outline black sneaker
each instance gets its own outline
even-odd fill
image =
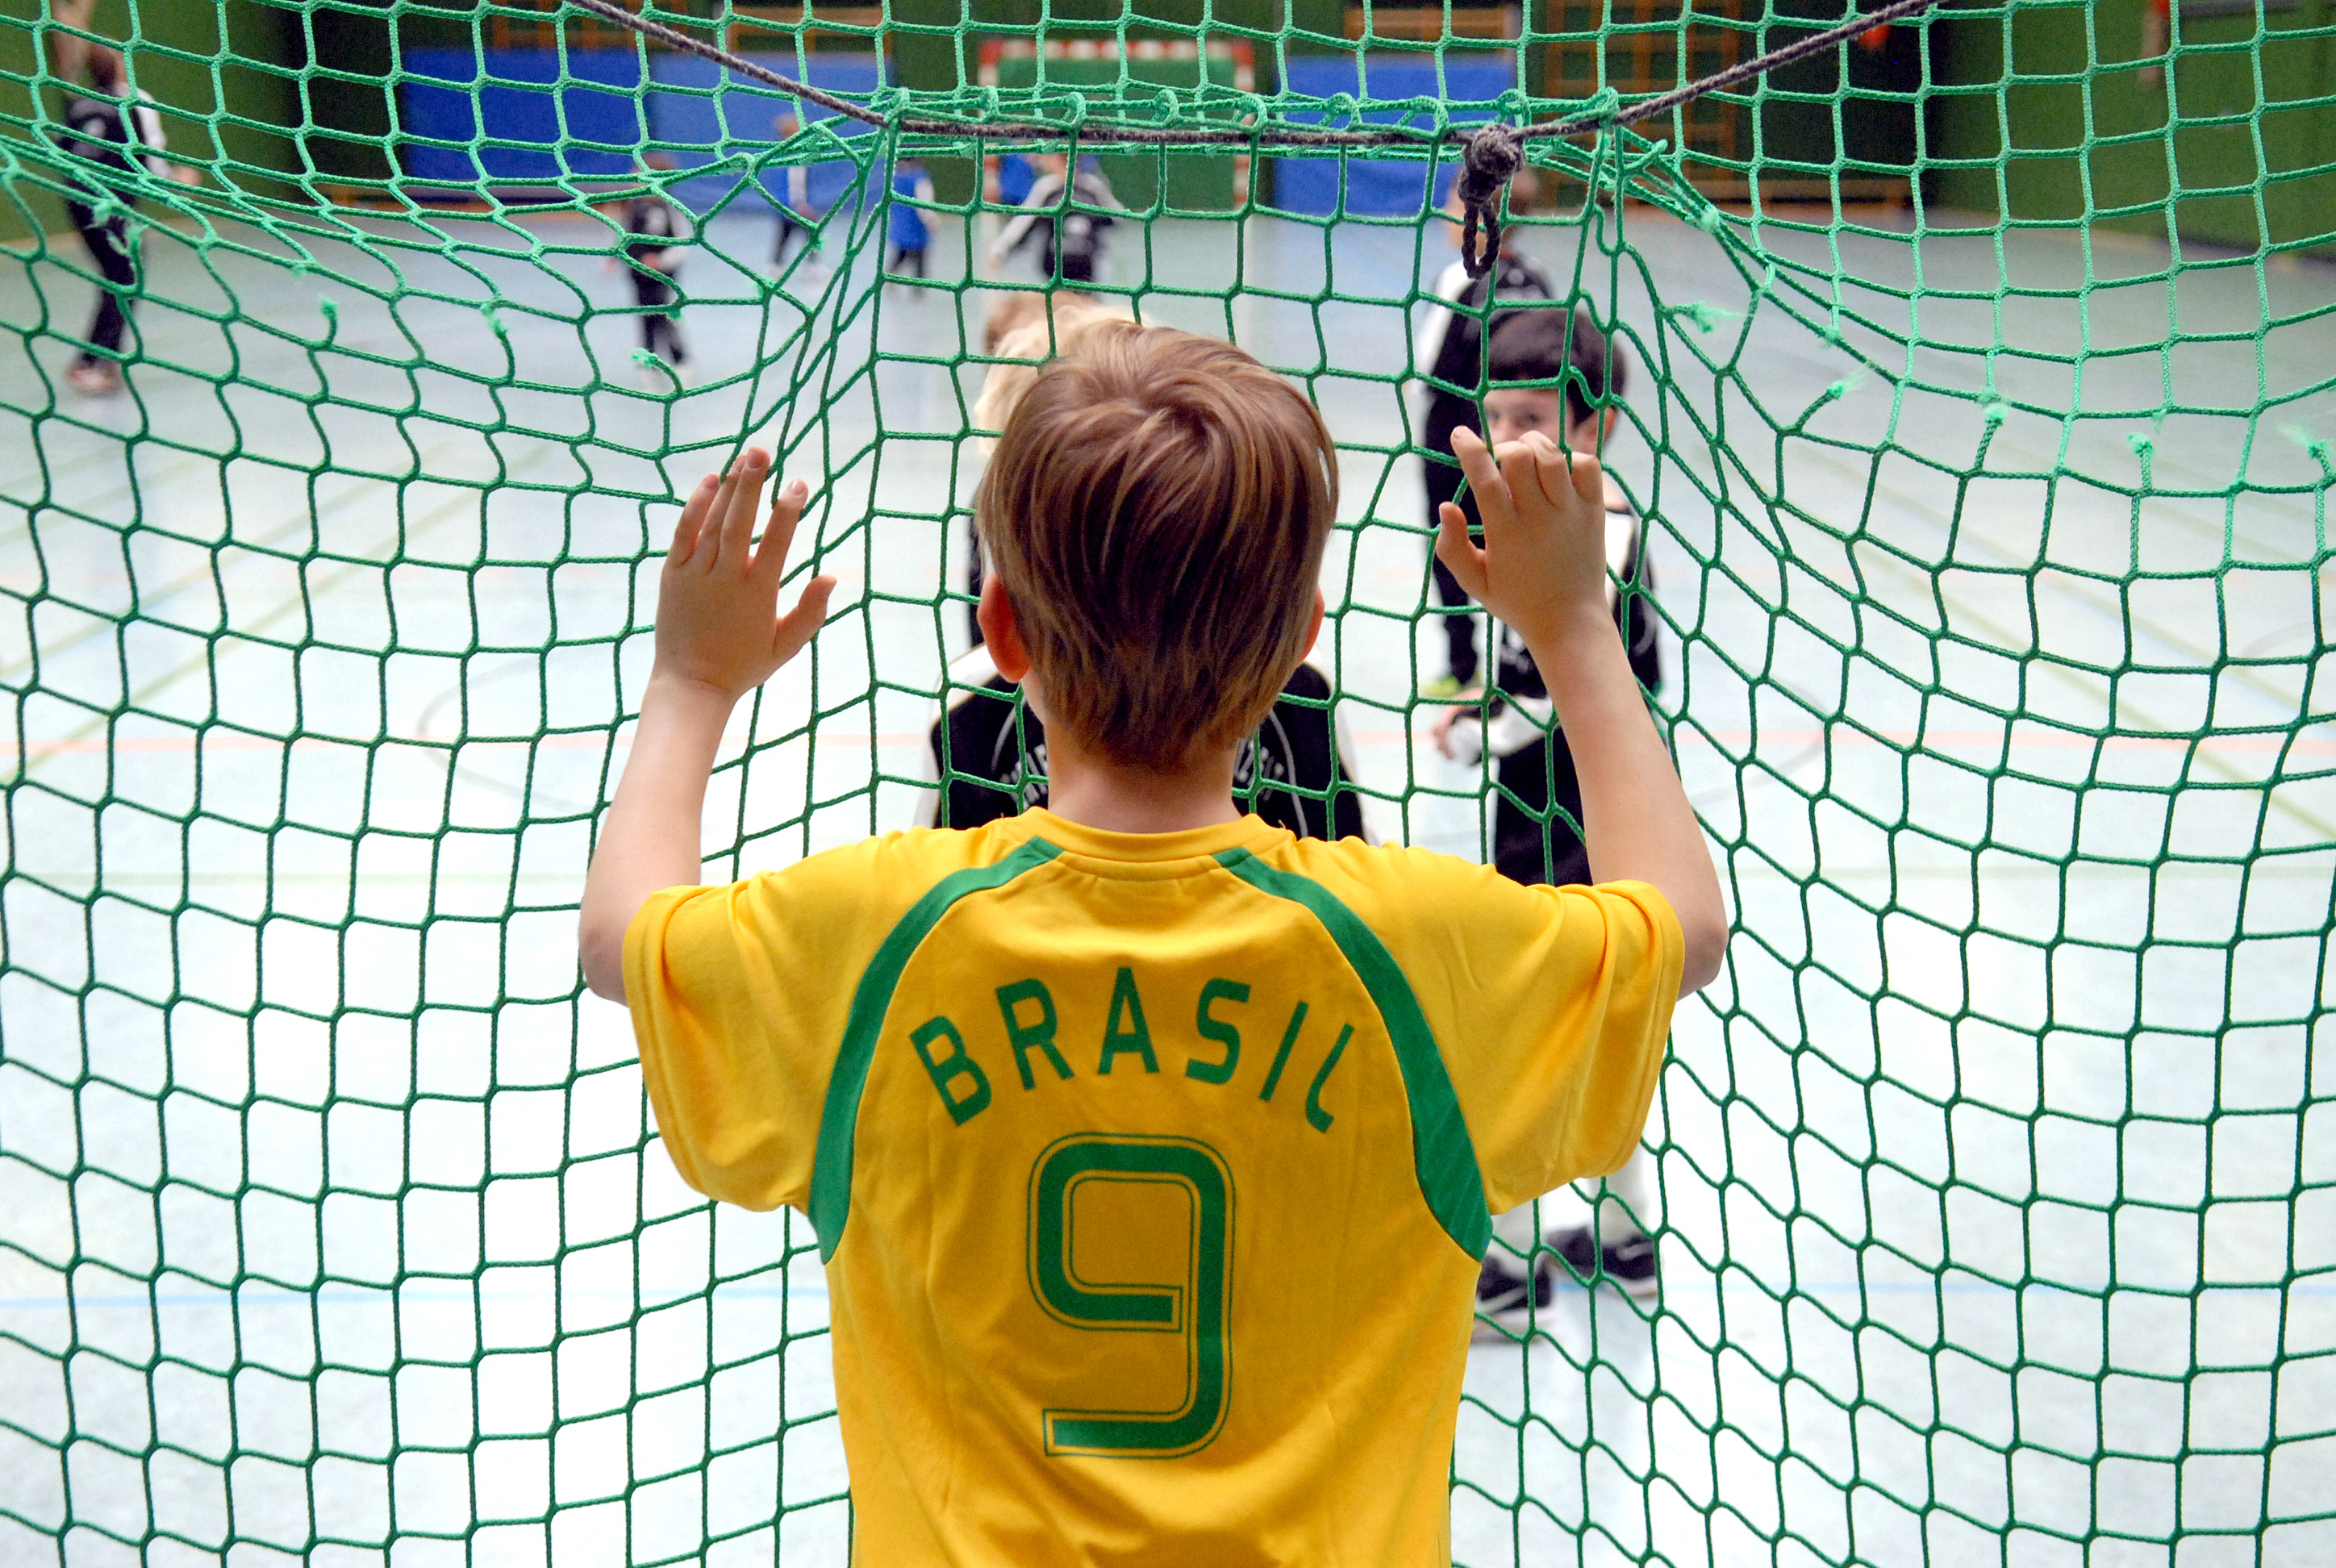
[[[1660,1290],[1656,1246],[1652,1239],[1636,1232],[1599,1248],[1590,1228],[1580,1227],[1551,1234],[1546,1243],[1585,1285],[1594,1285],[1601,1278],[1634,1297],[1650,1297]]]
[[[1482,1264],[1477,1289],[1475,1337],[1480,1339],[1508,1339],[1523,1334],[1529,1329],[1534,1310],[1548,1307],[1552,1294],[1551,1272],[1544,1267],[1535,1267],[1526,1275],[1520,1261],[1498,1254],[1487,1257]]]

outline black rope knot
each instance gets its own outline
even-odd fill
[[[1499,206],[1507,184],[1523,162],[1523,140],[1519,128],[1494,123],[1474,131],[1463,141],[1463,165],[1454,189],[1464,212],[1460,256],[1469,278],[1482,278],[1491,270],[1499,253],[1501,230]]]

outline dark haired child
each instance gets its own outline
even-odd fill
[[[64,133],[56,138],[62,149],[105,170],[166,176],[187,185],[200,182],[200,173],[191,167],[165,161],[162,123],[150,95],[129,85],[127,62],[122,51],[79,37],[73,29],[87,30],[94,8],[92,0],[58,0],[53,13],[56,24],[45,30],[54,73],[59,79],[83,83],[63,105]],[[65,203],[68,219],[85,244],[102,280],[85,346],[66,372],[66,383],[78,393],[96,394],[121,391],[123,341],[131,327],[131,310],[141,291],[140,245],[131,236],[131,210],[106,183],[84,174]]]
[[[659,190],[647,187],[624,201],[623,220],[628,238],[622,246],[638,303],[644,313],[639,317],[643,349],[677,370],[686,356],[674,313],[668,309],[679,296],[674,281],[683,256],[676,243],[686,233],[686,221],[679,208]],[[651,153],[636,167],[642,175],[672,169],[674,163],[668,154]]]
[[[891,181],[891,199],[888,209],[888,237],[893,248],[887,272],[894,279],[912,275],[921,281],[927,278],[927,252],[930,239],[930,226],[920,203],[931,203],[935,193],[931,180],[920,161],[905,160],[897,164]]]
[[[1546,684],[1523,637],[1504,625],[1495,649],[1495,672],[1485,701],[1450,706],[1430,729],[1444,755],[1472,764],[1489,752],[1498,784],[1493,833],[1493,864],[1505,876],[1524,884],[1590,882],[1590,855],[1573,824],[1582,821],[1582,795],[1574,755],[1554,716]],[[1496,446],[1537,433],[1562,438],[1571,452],[1598,453],[1617,423],[1626,364],[1585,308],[1552,307],[1507,312],[1496,324],[1490,346],[1486,424]],[[1552,1233],[1546,1243],[1585,1280],[1602,1275],[1635,1295],[1657,1289],[1655,1246],[1639,1222],[1650,1213],[1654,1162],[1641,1145],[1607,1183],[1590,1225]],[[1650,695],[1661,682],[1652,580],[1640,520],[1611,475],[1601,475],[1609,599],[1634,677]],[[1545,1305],[1552,1279],[1545,1264],[1529,1271],[1498,1247],[1488,1256],[1480,1285],[1480,1310],[1498,1321],[1523,1313],[1529,1300]],[[1530,1206],[1496,1220],[1496,1235],[1517,1252],[1531,1253],[1535,1243]],[[1562,386],[1516,384],[1561,381]]]

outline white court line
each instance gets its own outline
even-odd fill
[[[248,638],[297,612],[309,613],[311,604],[353,573],[366,570],[384,570],[395,561],[335,553],[333,565],[305,584],[301,597],[243,626],[226,628],[204,638],[206,653],[163,672],[124,697],[123,709],[134,712],[141,700],[204,667],[211,643],[226,636]],[[89,628],[37,648],[33,661],[0,668],[0,684],[29,675],[40,658],[50,657],[105,634],[120,624],[122,618],[97,616]],[[295,520],[244,548],[264,549],[295,532],[313,531],[320,518],[373,499],[365,490],[354,488],[339,501],[297,514]],[[36,742],[23,749],[30,755],[80,750],[174,750],[172,744],[144,745],[85,735],[54,742]],[[400,529],[386,544],[376,541],[374,554],[398,544],[398,535],[418,541],[465,507],[465,497],[458,496],[423,516],[410,531]],[[159,602],[205,581],[217,581],[217,572],[190,571],[140,597]],[[515,477],[539,466],[552,447],[538,443],[530,456],[508,463],[507,471]],[[418,455],[417,465],[454,443],[451,437]],[[255,747],[288,744],[270,738],[246,736],[238,738]],[[78,726],[84,730],[105,724],[108,716],[100,713]],[[0,755],[15,755],[19,747],[12,743],[0,745]],[[174,743],[179,737],[135,737],[154,742]],[[220,547],[244,542],[229,538],[219,541]],[[195,737],[189,736],[184,746],[190,750]],[[302,745],[309,736],[287,743]]]

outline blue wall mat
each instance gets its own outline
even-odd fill
[[[1441,83],[1432,56],[1399,54],[1348,55],[1290,55],[1282,69],[1286,91],[1326,98],[1340,93],[1382,99],[1442,96],[1456,103],[1489,101],[1519,85],[1515,55],[1489,53],[1445,58]],[[1345,210],[1358,214],[1416,216],[1422,211],[1426,166],[1419,162],[1368,161],[1356,157],[1346,161]],[[1280,159],[1274,160],[1273,206],[1285,210],[1327,214],[1338,209],[1341,164],[1331,158]],[[1438,169],[1435,197],[1439,203],[1448,191],[1456,166],[1447,163]],[[1368,114],[1372,122],[1391,122],[1401,117],[1393,112]],[[1293,120],[1320,122],[1321,114],[1298,114]]]
[[[686,169],[711,162],[724,149],[759,149],[775,141],[773,122],[784,110],[793,110],[806,122],[832,118],[832,112],[813,105],[802,105],[734,76],[720,99],[702,95],[715,87],[722,69],[712,61],[668,52],[653,57],[648,118],[656,139],[672,151],[677,164]],[[800,57],[791,54],[744,56],[773,71],[838,93],[868,94],[882,85],[882,60],[875,54],[816,54]],[[851,161],[840,159],[810,165],[808,194],[820,214],[852,200],[858,173]],[[686,206],[702,212],[720,201],[733,189],[733,179],[709,176],[682,181],[668,189]],[[785,176],[782,167],[764,169],[761,182],[775,201]],[[842,135],[870,135],[870,129],[847,120],[835,126]],[[732,208],[743,211],[756,204],[751,195]]]
[[[614,175],[628,170],[641,132],[637,93],[640,77],[638,55],[630,50],[578,51],[566,56],[571,83],[564,88],[500,84],[558,82],[562,56],[546,50],[478,51],[458,48],[406,50],[402,62],[412,77],[401,88],[403,126],[414,134],[465,142],[489,138],[533,144],[528,147],[445,148],[404,144],[401,149],[404,170],[414,180],[447,182],[546,180],[567,175]],[[608,148],[558,147],[564,137]],[[478,91],[474,113],[472,85],[483,75],[489,83]],[[460,86],[435,86],[432,78]]]

